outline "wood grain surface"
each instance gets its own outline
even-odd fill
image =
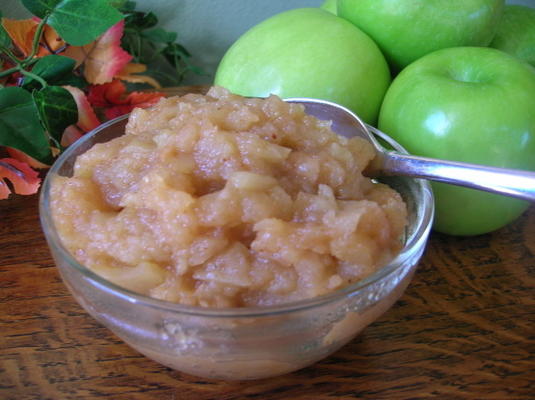
[[[410,286],[396,305],[355,339],[332,356],[310,367],[278,378],[243,382],[210,381],[186,375],[161,366],[139,354],[90,317],[75,301],[61,281],[49,252],[39,224],[37,196],[16,196],[0,201],[0,400],[34,399],[39,400],[108,398],[122,400],[161,399],[170,400],[299,399],[535,399],[535,206],[514,223],[494,233],[475,237],[461,238],[432,233],[427,250]]]

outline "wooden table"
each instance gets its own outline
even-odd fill
[[[190,400],[273,399],[446,399],[535,399],[534,295],[535,279],[535,206],[510,226],[491,234],[468,238],[457,238],[433,233],[427,251],[411,284],[399,302],[358,337],[332,356],[306,369],[279,378],[245,382],[209,381],[180,373],[161,366],[132,350],[105,328],[92,319],[74,300],[62,283],[47,248],[38,220],[37,196],[15,196],[0,203],[0,399],[129,399],[186,399]]]

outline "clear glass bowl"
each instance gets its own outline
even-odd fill
[[[366,279],[324,296],[277,306],[261,308],[217,309],[186,306],[158,300],[132,292],[107,281],[76,261],[61,243],[51,218],[50,201],[50,184],[56,175],[71,176],[76,156],[87,151],[94,143],[104,142],[123,134],[126,121],[126,116],[104,124],[78,141],[62,154],[50,170],[43,185],[40,201],[41,223],[52,254],[66,285],[76,299],[90,315],[107,327],[132,347],[148,357],[168,367],[194,375],[209,378],[238,380],[263,378],[284,374],[307,366],[335,352],[386,311],[401,295],[407,286],[426,245],[433,218],[433,197],[429,184],[422,180],[397,177],[385,179],[387,183],[399,191],[407,202],[409,211],[409,221],[403,250],[393,261]],[[386,135],[375,132],[386,142],[399,151],[404,152],[403,148]]]

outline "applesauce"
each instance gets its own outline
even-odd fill
[[[322,295],[364,278],[392,259],[402,247],[401,239],[406,223],[406,207],[397,191],[362,176],[362,171],[374,156],[371,144],[358,137],[348,139],[333,133],[328,122],[306,115],[301,105],[286,103],[275,96],[263,99],[241,97],[215,86],[205,95],[189,95],[164,99],[151,109],[135,109],[130,116],[125,135],[105,143],[97,144],[77,159],[72,177],[54,177],[51,190],[52,216],[62,242],[79,262],[116,284],[158,299],[189,305],[208,307],[237,307],[268,306]]]

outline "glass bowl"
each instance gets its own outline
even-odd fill
[[[367,278],[335,292],[319,297],[271,307],[218,309],[188,306],[166,302],[135,293],[111,283],[77,262],[61,243],[51,217],[50,202],[51,181],[58,175],[71,176],[76,157],[91,148],[93,144],[107,141],[123,134],[127,119],[126,115],[100,126],[71,146],[59,158],[50,170],[43,185],[40,200],[40,218],[47,241],[63,280],[75,298],[89,314],[112,331],[129,345],[146,356],[168,367],[201,377],[234,380],[257,379],[284,374],[310,365],[336,351],[391,307],[407,287],[425,247],[433,219],[433,197],[429,184],[424,180],[396,177],[388,178],[383,181],[398,190],[408,205],[409,217],[404,248],[394,260]],[[374,132],[399,152],[405,152],[401,146],[383,133]]]

